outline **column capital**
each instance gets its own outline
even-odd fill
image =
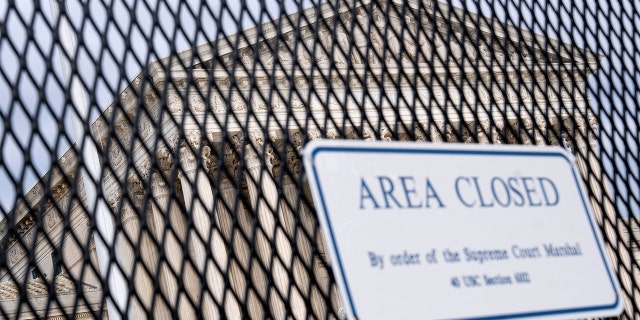
[[[304,137],[303,133],[299,130],[296,130],[290,134],[290,136],[292,139],[293,144],[295,147],[296,151],[299,151],[302,147],[304,143]]]
[[[169,189],[167,185],[167,184],[159,173],[153,173],[152,178],[152,192],[153,196],[157,199],[160,199],[167,196],[169,193]]]
[[[546,145],[545,136],[548,144],[554,146],[559,145],[559,141],[556,136],[557,130],[554,130],[553,119],[549,119],[549,122],[544,116],[538,115],[535,118],[536,128],[532,133],[537,145]]]
[[[426,133],[423,125],[418,123],[416,123],[416,127],[414,129],[414,133],[415,141],[426,141],[427,138],[425,133]]]
[[[501,133],[504,132],[504,121],[502,120],[496,120],[495,122],[494,120],[494,125],[491,131],[492,138],[493,142],[493,144],[502,144],[505,142]]]
[[[170,149],[165,147],[161,147],[158,152],[157,155],[157,162],[158,160],[159,169],[165,173],[167,173],[171,171],[173,164],[173,157],[172,153]]]
[[[322,133],[320,129],[316,128],[312,129],[310,129],[307,131],[307,135],[310,141],[311,140],[319,139],[322,137]]]
[[[144,199],[145,188],[142,180],[134,175],[129,178],[127,184],[128,190],[131,197],[131,200],[135,206],[139,208],[142,207],[142,203]]]
[[[138,174],[137,174],[142,180],[147,181],[149,180],[151,171],[151,163],[149,159],[148,158],[143,161],[137,163],[139,163],[136,167]]]
[[[533,121],[529,118],[528,117],[524,117],[523,119],[522,117],[523,129],[525,130],[521,130],[521,132],[520,136],[524,145],[532,145],[532,136],[535,136],[534,129],[534,125]],[[541,144],[544,144],[544,140],[543,143]]]
[[[431,142],[435,142],[438,143],[443,142],[443,129],[444,123],[441,121],[434,121],[428,125],[429,129],[430,139],[431,137]]]
[[[257,129],[249,130],[249,138],[252,143],[236,143],[242,141],[241,134],[232,136],[232,141],[234,141],[234,146],[237,148],[238,152],[242,152],[242,148],[244,148],[244,156],[247,168],[251,169],[261,165],[261,156],[259,153],[265,148],[265,140],[264,131]],[[272,148],[267,145],[265,152],[265,164],[270,171],[273,167],[272,163],[274,156]]]
[[[265,142],[265,136],[263,131],[258,129],[253,129],[249,131],[249,138],[256,149],[259,149],[263,147]]]
[[[182,168],[185,173],[189,174],[195,171],[197,167],[197,163],[195,154],[192,152],[188,146],[184,146],[180,148],[180,163]]]
[[[597,119],[593,118],[587,120],[583,117],[579,116],[575,118],[567,118],[563,119],[564,129],[563,135],[567,145],[575,155],[577,151],[587,149],[590,142],[595,141],[595,133],[592,126],[597,126]],[[572,141],[576,141],[576,146],[572,145]]]
[[[192,129],[194,130],[189,130],[185,132],[185,136],[186,140],[194,149],[194,150],[198,150],[200,148],[201,142],[203,138],[199,129]]]
[[[219,164],[218,158],[214,154],[209,146],[205,146],[204,148],[203,146],[203,163],[206,171],[209,172],[214,172],[216,171]]]
[[[517,144],[518,140],[516,136],[517,132],[517,130],[518,120],[506,120],[504,124],[505,135],[505,139],[508,144]]]
[[[481,144],[487,144],[489,143],[489,139],[488,134],[490,131],[490,123],[489,119],[480,119],[478,123],[477,135],[478,141]]]
[[[238,167],[238,163],[239,163],[236,151],[230,145],[226,144],[224,146],[224,164],[229,173],[232,177],[235,177],[237,172]]]
[[[393,133],[391,129],[387,126],[383,125],[381,125],[379,129],[380,135],[380,140],[383,141],[392,141],[393,139]]]
[[[340,134],[338,130],[334,128],[333,128],[326,130],[326,137],[329,139],[338,139],[340,136]]]
[[[245,159],[247,168],[250,169],[261,166],[261,162],[259,154],[254,150],[250,147],[248,147],[245,151]]]
[[[363,139],[366,141],[375,141],[376,139],[376,138],[374,130],[369,127],[365,127],[364,129],[363,127],[362,133]]]

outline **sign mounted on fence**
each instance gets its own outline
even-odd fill
[[[616,316],[622,312],[623,305],[619,295],[619,285],[608,261],[572,156],[559,147],[543,147],[362,142],[348,141],[313,141],[303,151],[305,167],[338,284],[347,310],[352,318],[369,319],[530,318],[570,318]]]

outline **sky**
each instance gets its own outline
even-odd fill
[[[592,107],[599,112],[599,142],[611,188],[617,198],[617,206],[621,216],[640,215],[640,200],[638,157],[638,93],[640,54],[635,44],[640,42],[640,20],[629,0],[611,4],[604,1],[542,1],[535,4],[530,0],[497,1],[453,1],[455,5],[552,38],[586,48],[603,56],[598,72],[588,80]],[[90,104],[93,116],[110,104],[114,96],[149,62],[255,25],[280,17],[282,12],[294,12],[311,5],[317,1],[307,1],[301,4],[294,1],[254,0],[234,1],[207,1],[210,10],[201,10],[201,1],[67,0],[68,10],[81,48],[76,54],[80,67],[78,71],[88,90],[95,93]],[[53,42],[56,33],[49,0],[0,2],[0,132],[6,132],[0,139],[0,216],[13,207],[18,195],[29,190],[37,180],[74,141],[70,110],[64,107],[67,81],[61,67],[59,46]]]

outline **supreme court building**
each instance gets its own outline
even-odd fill
[[[598,58],[589,52],[443,4],[410,0],[411,15],[388,9],[389,5],[374,0],[336,7],[327,3],[192,49],[150,64],[93,123],[92,130],[102,152],[103,179],[99,182],[119,228],[113,248],[116,262],[129,283],[129,318],[191,318],[201,315],[206,319],[233,318],[322,318],[340,316],[340,299],[330,280],[328,262],[301,167],[299,150],[311,139],[402,140],[424,142],[514,143],[564,145],[574,151],[583,174],[599,174],[601,168],[593,150],[597,120],[590,110],[585,87],[588,76],[597,69]],[[72,148],[59,159],[61,170],[50,170],[43,182],[31,188],[9,218],[0,222],[0,235],[9,237],[8,228],[18,227],[5,246],[6,264],[0,270],[0,307],[11,316],[25,319],[73,313],[78,319],[100,314],[108,318],[90,214],[83,210],[84,192],[76,171],[79,158]],[[596,181],[592,183],[594,211],[608,232],[616,232],[603,216],[616,214]]]

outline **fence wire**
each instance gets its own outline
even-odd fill
[[[312,139],[398,140],[425,143],[466,143],[554,145],[569,149],[575,155],[611,260],[620,280],[625,306],[621,319],[640,319],[639,254],[640,176],[638,85],[640,78],[640,12],[635,2],[460,1],[451,3],[413,0],[247,1],[112,0],[24,1],[0,1],[0,317],[10,319],[57,318],[198,318],[343,319],[344,315],[298,152]]]

